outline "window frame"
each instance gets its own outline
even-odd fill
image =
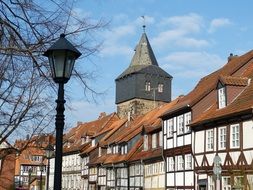
[[[227,87],[223,86],[222,87],[218,89],[218,108],[220,109],[226,107],[227,103],[226,100],[227,102],[226,97],[226,88]]]
[[[236,124],[230,125],[230,140],[231,138],[230,143],[230,148],[239,148],[240,146],[240,139],[241,141],[240,136],[240,124],[238,123]],[[234,131],[235,133],[234,135],[233,130],[234,127],[235,129],[235,127],[239,129],[236,131]],[[234,137],[237,139],[232,138]]]
[[[218,137],[219,135],[218,140],[219,150],[225,150],[227,145],[227,127],[225,126],[223,127],[219,127],[218,130]]]
[[[214,129],[209,129],[211,130],[206,130],[206,151],[213,151],[214,149]],[[213,134],[210,136],[208,135]]]

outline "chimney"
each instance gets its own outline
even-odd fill
[[[100,119],[106,116],[106,113],[105,112],[101,112],[98,119]]]
[[[237,57],[237,55],[233,55],[233,53],[229,53],[231,54],[228,56],[228,63],[230,61],[235,57]]]
[[[81,121],[77,121],[77,126],[81,125],[83,123]]]

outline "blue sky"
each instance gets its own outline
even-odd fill
[[[99,92],[106,91],[104,95],[99,97],[97,103],[85,99],[77,84],[70,82],[67,86],[67,92],[71,99],[68,103],[73,109],[66,109],[66,122],[72,126],[78,121],[88,121],[96,119],[100,112],[110,113],[116,111],[115,100],[115,86],[114,79],[128,67],[134,53],[134,49],[138,42],[143,31],[142,27],[143,23],[141,16],[145,15],[146,32],[156,57],[160,66],[166,71],[173,76],[172,89],[172,97],[173,99],[182,94],[187,94],[196,84],[202,77],[216,70],[225,64],[230,53],[241,55],[251,50],[253,46],[253,12],[249,9],[253,7],[253,2],[249,0],[240,1],[238,0],[214,0],[210,1],[204,0],[126,0],[122,1],[118,0],[80,0],[75,3],[74,11],[82,16],[86,16],[94,20],[98,20],[101,18],[110,22],[109,26],[104,30],[93,34],[94,40],[103,42],[100,52],[96,56],[86,60],[77,61],[77,64],[84,64],[83,68],[94,70],[97,76],[95,81],[90,81],[89,85]]]

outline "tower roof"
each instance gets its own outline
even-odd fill
[[[160,68],[154,54],[146,34],[145,31],[142,35],[140,40],[135,50],[135,53],[128,68],[120,75],[118,76],[116,80],[120,79],[121,78],[130,74],[137,73],[148,73],[152,74],[156,73],[158,75],[164,76],[170,78],[172,78],[173,77]]]

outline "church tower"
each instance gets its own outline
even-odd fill
[[[152,49],[146,34],[145,30],[135,50],[135,53],[128,68],[121,74],[115,79],[116,85],[116,98],[117,112],[120,118],[124,118],[129,117],[132,115],[138,115],[143,114],[151,110],[160,105],[171,101],[171,86],[172,76],[159,67],[159,66]]]

